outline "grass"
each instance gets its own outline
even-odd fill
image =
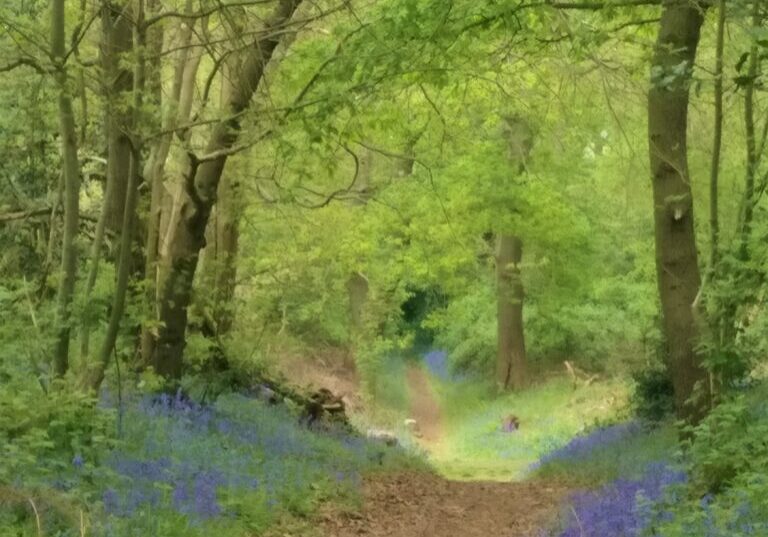
[[[445,438],[433,461],[439,471],[447,477],[461,479],[517,480],[526,476],[535,462],[544,454],[565,445],[570,439],[598,423],[614,420],[626,406],[628,387],[624,381],[608,380],[574,388],[569,379],[562,377],[555,377],[521,392],[497,397],[489,384],[470,380],[447,382],[432,378],[444,408]],[[503,419],[510,414],[517,416],[521,423],[520,430],[511,433],[502,431]]]
[[[547,461],[534,470],[536,477],[566,479],[579,486],[592,487],[621,478],[638,479],[648,466],[656,462],[671,460],[677,449],[677,431],[672,424],[668,423],[658,427],[647,429],[639,427],[636,432],[625,435],[615,441],[593,445],[581,455],[573,457],[565,457],[549,456]]]

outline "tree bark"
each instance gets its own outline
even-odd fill
[[[350,335],[353,346],[359,345],[365,333],[365,312],[369,294],[369,281],[359,269],[351,270],[346,283],[350,329]],[[355,191],[357,195],[349,200],[349,204],[354,207],[361,208],[367,204],[369,199],[371,178],[374,156],[371,150],[363,147],[362,152],[357,161],[357,177],[355,183]]]
[[[274,12],[266,24],[264,33],[258,37],[248,50],[237,72],[232,94],[223,113],[231,118],[218,123],[214,128],[206,147],[206,153],[216,155],[203,161],[191,158],[190,166],[185,178],[185,199],[178,218],[172,225],[168,255],[161,261],[169,268],[160,293],[160,329],[154,353],[153,365],[158,373],[172,380],[180,378],[182,371],[182,362],[187,321],[187,309],[191,300],[192,285],[200,251],[205,246],[205,232],[227,156],[227,152],[236,143],[240,130],[238,115],[247,108],[262,79],[264,71],[281,39],[280,30],[291,18],[302,0],[279,0]]]
[[[496,260],[497,286],[497,382],[502,391],[511,388],[518,390],[525,386],[527,379],[527,359],[525,346],[523,316],[524,290],[521,277],[520,265],[522,257],[522,242],[520,238],[505,230],[500,230],[498,250]],[[526,171],[528,161],[533,145],[533,132],[527,121],[519,116],[503,117],[502,132],[507,143],[508,157],[515,173],[520,175]]]
[[[103,204],[90,252],[90,264],[85,290],[86,304],[89,300],[98,276],[105,233],[107,229],[117,233],[122,227],[122,223],[131,157],[131,147],[127,132],[129,117],[129,113],[121,102],[132,83],[132,74],[121,65],[132,50],[132,25],[130,21],[131,10],[128,5],[119,5],[108,2],[103,3],[101,16],[102,24],[101,61],[106,80],[103,88],[106,106],[104,122],[107,141],[107,170]],[[80,356],[86,359],[90,351],[90,336],[91,328],[87,323],[82,326]]]
[[[518,390],[526,386],[527,366],[523,319],[523,311],[524,291],[519,267],[522,257],[522,241],[518,237],[503,233],[500,237],[497,257],[498,333],[497,382],[502,389],[512,388]]]
[[[213,238],[212,243],[205,248],[204,260],[210,260],[210,272],[212,272],[213,298],[213,330],[217,338],[229,332],[234,321],[234,307],[233,303],[237,272],[236,267],[239,238],[239,221],[243,211],[243,206],[239,198],[239,181],[230,168],[230,173],[223,173],[218,186],[214,215],[209,223],[208,235]],[[222,67],[222,81],[220,107],[225,110],[236,89],[234,83],[239,61],[243,61],[239,54],[232,54]],[[234,39],[243,34],[244,29],[237,21],[230,21],[229,35]],[[277,58],[273,58],[273,69],[277,63]]]
[[[105,127],[107,142],[107,186],[104,197],[105,209],[105,227],[118,234],[121,230],[125,205],[131,155],[131,142],[128,136],[127,127],[130,121],[128,98],[133,85],[133,74],[126,61],[132,50],[133,42],[133,24],[131,20],[131,11],[130,1],[112,1],[106,0],[102,7],[102,23],[103,35],[101,49],[101,59],[105,80],[104,84],[105,104]]]
[[[648,99],[648,129],[650,164],[652,176],[657,274],[667,352],[668,365],[674,387],[676,408],[679,417],[694,424],[704,416],[709,404],[707,373],[700,353],[696,351],[697,331],[694,308],[700,285],[700,277],[695,240],[692,196],[687,158],[687,119],[690,82],[703,19],[703,5],[667,0],[664,5],[651,66],[651,86]]]
[[[723,113],[723,61],[724,35],[726,15],[726,0],[718,0],[718,13],[715,60],[714,97],[714,133],[712,157],[710,175],[710,271],[715,272],[719,256],[719,241],[718,188],[722,141]]]
[[[91,384],[92,389],[97,390],[103,379],[106,368],[116,344],[121,321],[124,313],[129,279],[131,272],[133,233],[135,226],[135,214],[138,194],[137,190],[140,180],[139,171],[141,166],[139,141],[130,137],[130,132],[136,128],[142,106],[145,77],[145,61],[146,31],[144,27],[144,0],[135,0],[135,10],[129,10],[135,21],[135,38],[137,55],[133,81],[133,95],[130,109],[130,123],[126,125],[131,149],[122,220],[121,226],[122,230],[117,268],[117,280],[109,320]]]
[[[160,272],[158,264],[160,248],[161,222],[167,199],[165,192],[165,169],[170,151],[172,138],[171,131],[188,120],[192,104],[197,71],[200,63],[200,54],[189,54],[195,21],[189,18],[180,24],[178,43],[174,45],[179,51],[176,57],[174,69],[174,76],[169,97],[161,105],[163,117],[161,130],[165,133],[153,147],[147,160],[144,171],[145,180],[150,184],[150,205],[146,222],[145,265],[145,276],[147,288],[147,303],[152,308],[149,314],[151,322],[142,327],[141,340],[141,355],[142,365],[150,365],[153,359],[154,349],[157,333],[155,326],[159,318],[159,304]],[[153,43],[159,57],[161,50],[157,50],[158,45],[162,48],[162,40],[156,37]],[[191,0],[186,1],[185,13],[191,13],[193,8]],[[150,72],[150,79],[160,75]]]
[[[60,378],[68,371],[69,356],[71,305],[76,279],[78,257],[76,241],[79,223],[79,207],[80,167],[78,159],[77,135],[71,94],[69,90],[66,64],[65,25],[65,0],[52,0],[51,19],[51,52],[55,67],[55,74],[58,87],[58,104],[64,184],[64,225],[62,243],[61,278],[58,291],[57,334],[53,360],[54,374]]]
[[[239,183],[231,173],[224,173],[219,184],[214,223],[215,242],[214,255],[214,303],[213,316],[217,336],[221,336],[229,332],[232,326],[234,318],[234,294],[237,274],[236,263],[238,253],[239,235],[239,221],[242,214],[242,207],[239,195]]]
[[[747,74],[748,81],[745,88],[744,103],[744,119],[746,138],[746,164],[745,187],[742,203],[743,207],[740,230],[739,260],[747,261],[749,257],[749,241],[754,213],[755,181],[760,156],[757,149],[754,107],[755,87],[758,76],[760,51],[755,41],[750,49],[749,64]],[[760,3],[756,0],[753,5],[752,24],[756,30],[761,27]]]

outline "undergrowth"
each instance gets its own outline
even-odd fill
[[[647,424],[631,421],[594,429],[571,440],[568,444],[541,457],[534,466],[536,477],[576,480],[587,489],[573,494],[564,511],[561,523],[548,534],[557,537],[685,537],[693,535],[705,537],[752,537],[768,535],[768,510],[765,499],[768,489],[768,407],[765,403],[767,388],[763,385],[742,388],[739,393],[731,393],[696,427],[689,430],[690,439],[681,445],[678,441],[678,429],[669,424]]]
[[[102,442],[92,449],[70,442],[70,455],[55,452],[43,469],[35,466],[33,458],[6,458],[1,462],[3,482],[0,492],[0,537],[22,537],[44,534],[62,537],[74,535],[129,537],[150,535],[156,537],[257,534],[284,520],[307,517],[328,499],[341,504],[357,502],[361,476],[370,472],[423,465],[417,458],[401,450],[394,450],[331,426],[311,430],[300,424],[297,415],[287,407],[270,405],[239,395],[222,396],[211,406],[201,406],[180,395],[133,398],[124,403],[117,414],[114,399],[102,399],[98,413],[109,419],[116,432],[110,445]],[[15,450],[13,438],[4,445],[6,454]]]

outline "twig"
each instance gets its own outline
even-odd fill
[[[28,502],[31,506],[35,516],[36,521],[37,531],[38,537],[42,537],[43,535],[41,521],[39,513],[34,501],[32,497],[27,498]]]

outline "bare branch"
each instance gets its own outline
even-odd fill
[[[274,0],[247,0],[239,2],[220,3],[216,6],[193,14],[175,11],[161,13],[146,19],[144,25],[145,29],[157,23],[166,18],[173,18],[193,19],[204,18],[216,13],[230,8],[241,7],[247,7],[257,5],[269,4],[274,2]]]
[[[620,0],[618,1],[594,2],[546,2],[538,4],[552,7],[557,9],[574,10],[598,10],[617,7],[635,7],[644,6],[661,5],[661,0]]]
[[[32,68],[40,74],[46,74],[48,71],[41,66],[37,61],[31,58],[20,58],[0,67],[0,72],[8,72],[22,66],[27,66]]]
[[[312,205],[307,205],[299,203],[302,207],[309,209],[317,209],[322,208],[330,204],[333,200],[337,199],[344,194],[349,193],[355,185],[359,175],[360,167],[359,157],[345,144],[341,144],[342,148],[354,159],[355,170],[351,181],[347,187],[334,191],[318,204]],[[311,193],[318,195],[315,191]],[[310,191],[310,190],[305,188],[305,190]]]

